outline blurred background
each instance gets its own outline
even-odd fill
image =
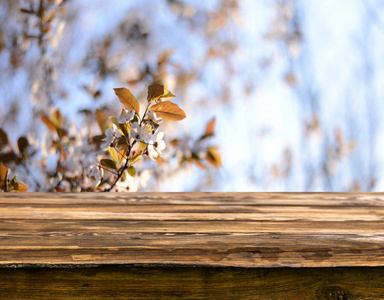
[[[147,85],[160,79],[177,97],[176,102],[185,112],[188,118],[176,123],[166,121],[162,124],[168,151],[163,155],[168,161],[162,164],[142,164],[139,169],[140,191],[383,191],[384,184],[384,1],[376,0],[257,0],[149,0],[133,1],[29,0],[0,0],[0,160],[7,164],[32,191],[75,190],[81,171],[72,171],[69,163],[82,158],[88,150],[77,152],[90,137],[102,134],[102,126],[98,127],[95,116],[99,110],[107,116],[119,113],[121,108],[112,88],[127,87],[141,101],[145,101]],[[41,119],[42,115],[50,116],[59,111],[68,130],[68,141],[57,140]],[[198,141],[202,135],[215,117],[214,134],[208,141]],[[24,155],[27,144],[30,155]]]

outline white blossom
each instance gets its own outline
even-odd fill
[[[157,117],[156,113],[152,111],[150,112],[149,112],[148,116],[150,119],[151,120],[155,123],[157,124],[161,124],[163,121],[163,119],[159,117]]]
[[[120,123],[127,123],[131,121],[133,119],[135,115],[135,111],[134,110],[130,111],[129,109],[122,109],[122,110],[121,114],[117,116],[117,121]]]
[[[95,180],[92,185],[92,186],[96,187],[100,184],[104,174],[103,169],[102,170],[101,166],[95,166],[95,165],[90,167],[89,177],[94,177],[95,179]]]
[[[124,136],[122,134],[114,124],[112,125],[115,138],[120,138],[118,137]]]
[[[50,190],[58,186],[62,179],[62,174],[60,173],[58,173],[58,175],[54,177],[52,177],[49,179],[47,184],[49,188],[47,189]]]
[[[130,136],[136,141],[138,142],[148,140],[150,137],[149,129],[146,125],[142,126],[138,125],[140,124],[136,122],[131,125],[130,134]]]
[[[17,173],[13,171],[9,168],[8,167],[7,175],[7,179],[11,180],[12,179],[15,177],[18,177],[18,173]]]
[[[161,156],[163,150],[166,148],[166,145],[164,141],[163,142],[164,132],[158,132],[154,137],[154,142],[152,139],[149,143],[148,148],[148,153],[149,157],[153,160],[159,156],[159,153]]]
[[[88,156],[86,160],[87,160],[88,175],[89,177],[93,177],[96,179],[95,180],[92,184],[92,186],[96,187],[97,186],[100,184],[104,174],[104,172],[102,168],[97,159],[96,155],[90,155],[92,156]]]
[[[101,144],[101,149],[105,151],[105,150],[109,150],[108,149],[113,141],[114,141],[115,135],[115,131],[111,128],[110,127],[106,129],[105,133],[106,137],[101,141],[105,142]]]

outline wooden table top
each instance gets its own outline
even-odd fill
[[[120,264],[138,266],[229,266],[253,268],[300,267],[377,266],[384,266],[384,193],[90,193],[68,194],[40,193],[0,193],[0,267],[45,266],[83,266],[111,264]]]

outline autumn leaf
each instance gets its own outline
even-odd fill
[[[129,166],[127,170],[129,175],[132,177],[135,177],[136,175],[136,170],[133,166]]]
[[[62,139],[64,136],[68,136],[68,132],[64,129],[62,128],[58,128],[57,131],[57,133],[60,139]]]
[[[117,151],[118,158],[117,162],[118,160],[118,166],[119,166],[123,163],[126,158],[127,155],[129,151],[129,147],[125,144],[124,146],[124,143],[121,147],[121,149]]]
[[[65,136],[68,136],[68,132],[60,127],[60,123],[62,122],[62,117],[59,111],[58,110],[53,114],[53,118],[49,118],[45,115],[44,114],[40,114],[41,119],[46,125],[49,130],[56,131],[60,139],[61,139]]]
[[[216,122],[215,118],[214,118],[207,124],[206,129],[204,135],[202,136],[201,137],[199,140],[202,140],[206,138],[210,137],[214,135],[215,122]]]
[[[102,110],[98,109],[95,112],[95,117],[101,131],[104,133],[105,131],[108,127],[107,122],[107,118],[105,114]]]
[[[127,146],[128,144],[127,139],[123,136],[122,136],[118,138],[117,141],[116,145],[120,147],[121,146]]]
[[[168,101],[164,102],[161,102],[156,104],[150,108],[150,112],[151,111],[155,112],[157,116],[166,120],[178,121],[183,119],[187,117],[186,116],[183,110],[179,108],[179,106],[178,105]]]
[[[110,147],[109,146],[108,151],[113,161],[118,164],[118,154],[115,148]]]
[[[23,184],[19,182],[13,182],[10,187],[10,191],[23,192],[27,192],[28,190],[28,188]]]
[[[167,89],[167,84],[165,84],[164,89],[164,93],[162,97],[160,98],[164,100],[170,99],[177,96],[174,95],[174,94]]]
[[[7,176],[8,170],[8,169],[1,161],[0,166],[0,181],[5,181]]]
[[[126,179],[126,173],[124,170],[121,176],[121,182],[124,182]]]
[[[193,158],[193,162],[200,168],[204,170],[207,170],[208,168],[207,166],[202,163],[201,162],[199,159],[200,158]]]
[[[150,102],[158,100],[164,95],[164,86],[161,84],[157,82],[148,86],[148,94],[147,98],[148,102]]]
[[[100,162],[102,166],[107,168],[116,170],[117,169],[116,164],[113,160],[107,159],[101,159]]]
[[[16,158],[17,160],[17,156],[13,150],[10,151],[5,153],[0,153],[0,161],[4,162],[8,162],[15,161]]]
[[[129,136],[129,131],[130,125],[128,124],[121,124],[118,122],[116,117],[112,116],[109,117],[109,118],[111,121],[117,128],[121,134],[127,137]]]
[[[8,143],[8,138],[6,133],[0,128],[0,153],[2,149],[5,148]]]
[[[0,143],[4,143],[4,144],[8,143],[8,138],[6,133],[5,132],[5,131],[0,128]]]
[[[220,167],[222,164],[220,155],[216,147],[208,147],[207,155],[206,160],[214,166],[216,167]]]
[[[104,142],[101,140],[106,137],[105,136],[105,135],[96,135],[92,137],[92,143],[99,145]]]
[[[19,138],[17,142],[18,148],[21,155],[23,155],[26,150],[27,149],[29,144],[27,138],[24,136],[23,136]]]
[[[128,162],[132,165],[136,162],[141,159],[142,155],[137,155]]]
[[[118,97],[120,101],[124,106],[129,108],[131,110],[135,110],[137,114],[140,112],[140,106],[138,102],[131,92],[126,88],[114,88],[115,92],[115,93]]]
[[[214,135],[215,122],[215,118],[214,118],[207,124],[205,134],[206,136],[210,136]]]
[[[0,190],[6,191],[6,182],[8,170],[8,169],[1,161],[0,166]]]
[[[118,122],[116,117],[112,116],[109,116],[109,118],[114,125],[118,128],[119,128],[119,122]]]
[[[51,131],[56,131],[57,127],[55,125],[48,117],[43,114],[40,115],[42,121],[44,122],[48,129],[53,130]]]
[[[60,128],[61,127],[63,122],[63,118],[62,114],[61,114],[59,109],[56,109],[51,118],[52,119],[50,119],[55,126],[56,128]]]
[[[28,190],[28,188],[23,184],[19,182],[18,185],[18,192],[27,192]]]
[[[147,148],[147,144],[143,141],[140,141],[139,147],[138,151],[139,153]]]

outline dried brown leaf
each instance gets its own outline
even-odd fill
[[[98,108],[95,112],[95,117],[101,131],[102,131],[103,134],[108,127],[107,122],[108,119],[103,111],[99,109]]]
[[[207,156],[207,161],[212,164],[212,165],[216,167],[220,167],[222,165],[221,158],[221,157],[216,147],[208,147]]]
[[[42,121],[46,124],[47,128],[53,131],[56,131],[57,127],[55,125],[48,117],[43,114],[40,115]]]
[[[161,84],[157,82],[148,86],[148,94],[147,98],[148,102],[150,102],[158,100],[164,95],[164,86]]]
[[[129,108],[131,110],[135,110],[137,114],[140,112],[140,106],[138,102],[132,93],[126,88],[114,88],[115,92],[115,93],[118,97],[120,101],[124,106]]]
[[[7,176],[8,170],[8,169],[1,161],[0,166],[0,181],[5,181]]]
[[[214,135],[215,123],[216,121],[214,117],[207,125],[206,127],[205,134],[203,135],[207,136],[211,136]]]
[[[151,107],[150,111],[155,111],[156,115],[166,120],[178,121],[183,119],[186,118],[185,112],[181,109],[180,109],[178,105],[168,101],[164,102],[162,102],[158,103]]]

